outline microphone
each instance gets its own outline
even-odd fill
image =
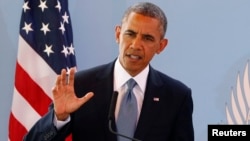
[[[113,116],[114,118],[114,113],[116,105],[117,98],[118,96],[118,92],[116,91],[114,91],[112,96],[110,105],[109,110],[108,119],[111,120],[112,120]]]
[[[125,138],[129,139],[133,141],[142,141],[140,140],[139,140],[135,138],[129,137],[119,133],[113,130],[111,124],[112,126],[112,118],[114,118],[114,113],[116,105],[117,98],[118,96],[118,92],[116,91],[114,91],[112,96],[110,105],[109,110],[108,118],[109,122],[109,131],[114,134],[118,136],[121,136]]]

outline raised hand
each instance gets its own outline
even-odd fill
[[[79,98],[75,95],[74,88],[74,79],[75,69],[73,68],[71,68],[68,76],[65,69],[62,69],[61,73],[57,78],[56,83],[52,90],[53,95],[54,109],[57,119],[62,121],[67,119],[70,114],[71,113],[75,111],[90,99],[94,96],[93,92],[90,92],[88,93],[84,96],[80,98]]]

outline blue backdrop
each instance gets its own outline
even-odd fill
[[[194,124],[196,141],[207,141],[207,124],[221,124],[228,123],[227,118],[230,117],[235,124],[239,120],[236,111],[241,109],[239,105],[244,102],[245,108],[249,111],[250,99],[250,91],[243,91],[243,102],[238,99],[239,88],[244,90],[249,89],[249,71],[244,74],[250,55],[250,14],[250,0],[202,0],[181,0],[177,1],[163,0],[150,0],[158,5],[165,11],[169,21],[168,30],[166,36],[169,40],[169,44],[164,52],[156,57],[152,64],[156,68],[182,81],[192,88],[194,103]],[[120,23],[121,16],[127,6],[140,0],[84,0],[69,0],[69,8],[73,27],[74,41],[76,53],[78,69],[84,69],[111,61],[117,56],[118,48],[114,39],[114,26]],[[1,68],[0,71],[0,141],[7,141],[8,129],[8,120],[12,100],[15,66],[18,44],[19,25],[23,1],[21,0],[0,0],[0,61]],[[249,118],[245,118],[243,112],[240,112],[241,118],[244,122],[249,124]],[[239,75],[239,79],[238,83],[240,87],[237,89],[237,78]],[[229,114],[226,113],[226,107],[228,107]],[[245,85],[242,84],[245,77]]]

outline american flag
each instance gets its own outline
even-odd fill
[[[52,94],[51,90],[55,83],[56,77],[60,72],[62,68],[68,69],[72,67],[76,67],[76,61],[73,43],[73,36],[69,11],[68,10],[68,0],[24,0],[24,3],[22,7],[22,12],[20,26],[18,49],[15,77],[14,91],[12,104],[9,121],[9,141],[21,141],[23,137],[36,122],[38,120],[48,111],[48,107],[52,100]]]

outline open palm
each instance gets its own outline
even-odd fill
[[[88,93],[84,96],[80,98],[79,98],[75,95],[74,88],[74,79],[75,69],[71,68],[69,72],[69,77],[67,74],[65,69],[62,69],[61,73],[57,78],[56,83],[53,89],[52,88],[53,95],[54,109],[58,120],[63,120],[67,119],[70,114],[71,113],[75,111],[90,99],[94,95],[92,91]]]

